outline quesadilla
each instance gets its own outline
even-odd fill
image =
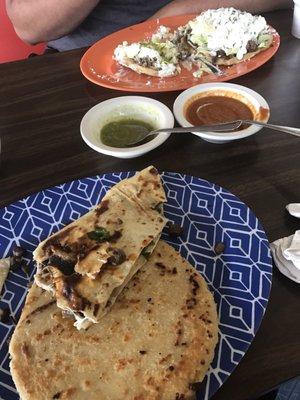
[[[47,400],[52,399],[69,400],[168,400],[195,399],[195,390],[204,377],[214,355],[214,351],[218,338],[218,327],[216,306],[213,298],[202,276],[170,246],[160,240],[148,261],[129,282],[116,301],[110,312],[102,318],[101,324],[93,324],[87,331],[77,331],[73,326],[72,319],[64,317],[51,295],[34,284],[29,291],[23,311],[10,343],[11,362],[10,367],[13,378],[22,400]]]
[[[147,260],[159,239],[162,230],[167,221],[162,214],[162,205],[166,200],[165,195],[159,175],[154,167],[149,167],[133,177],[120,182],[110,189],[96,208],[70,224],[41,243],[34,252],[34,259],[37,263],[37,272],[35,279],[37,285],[50,292],[55,298],[59,307],[73,314],[76,320],[75,325],[78,329],[86,328],[92,323],[97,323],[109,309],[130,278]]]

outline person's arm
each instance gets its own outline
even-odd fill
[[[156,18],[160,18],[170,16],[188,14],[198,14],[205,10],[212,8],[229,7],[233,7],[237,9],[241,9],[253,13],[260,13],[283,8],[288,8],[292,6],[292,0],[222,0],[173,0],[168,4],[153,15],[150,19]]]
[[[88,15],[98,3],[100,0],[6,0],[7,13],[13,24],[16,32],[21,39],[31,44],[52,40],[58,38],[67,34],[76,28]]]

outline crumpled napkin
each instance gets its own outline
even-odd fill
[[[273,258],[275,264],[282,273],[289,278],[298,283],[300,283],[300,230],[297,230],[294,235],[293,235],[279,239],[270,244],[272,254]],[[300,218],[300,203],[292,203],[286,207],[289,213],[293,216]]]
[[[298,217],[296,218],[300,218],[300,203],[291,203],[286,206],[287,211],[293,216]]]

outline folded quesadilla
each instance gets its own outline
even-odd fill
[[[218,338],[218,327],[216,307],[213,297],[201,275],[171,247],[160,240],[148,261],[133,277],[117,299],[110,312],[102,318],[101,324],[93,324],[87,331],[78,331],[74,328],[72,319],[63,316],[62,310],[58,308],[52,296],[34,284],[29,291],[23,311],[10,343],[11,362],[10,367],[15,384],[23,400],[47,400],[52,399],[71,400],[166,400],[195,399],[195,390],[204,377],[214,355],[214,351]]]
[[[134,274],[147,260],[159,239],[162,230],[167,220],[162,216],[162,205],[166,200],[160,177],[154,167],[149,167],[133,177],[120,182],[111,188],[104,197],[99,205],[88,213],[53,235],[41,243],[34,252],[34,259],[37,263],[37,272],[35,279],[37,285],[50,292],[55,298],[59,307],[74,315],[76,320],[75,325],[78,329],[86,328],[92,323],[97,323],[109,309],[128,281]]]

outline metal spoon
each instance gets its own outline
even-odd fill
[[[232,131],[236,129],[240,126],[240,121],[236,121],[232,122],[224,123],[216,125],[207,125],[187,127],[170,128],[166,128],[155,130],[149,132],[146,127],[140,126],[135,131],[135,139],[131,141],[127,142],[127,147],[138,143],[142,141],[149,136],[154,135],[161,133],[177,133],[200,132],[207,132],[212,131],[212,129],[216,132],[221,132],[221,131],[225,132]]]
[[[127,146],[134,145],[142,141],[146,138],[151,135],[155,135],[161,133],[174,133],[203,132],[228,132],[233,131],[237,129],[243,124],[253,125],[257,125],[265,127],[274,130],[283,132],[288,133],[292,135],[300,137],[300,129],[298,128],[277,125],[265,123],[259,121],[245,120],[238,120],[229,122],[211,125],[207,125],[186,127],[170,128],[166,128],[155,130],[148,132],[146,128],[144,130],[140,128],[140,131],[135,139],[127,144]]]
[[[240,127],[242,124],[255,125],[256,125],[268,128],[269,129],[286,133],[299,137],[300,137],[300,129],[298,128],[291,127],[287,126],[276,125],[262,122],[258,121],[248,120],[241,120],[239,121],[234,121],[236,122],[240,122]]]

